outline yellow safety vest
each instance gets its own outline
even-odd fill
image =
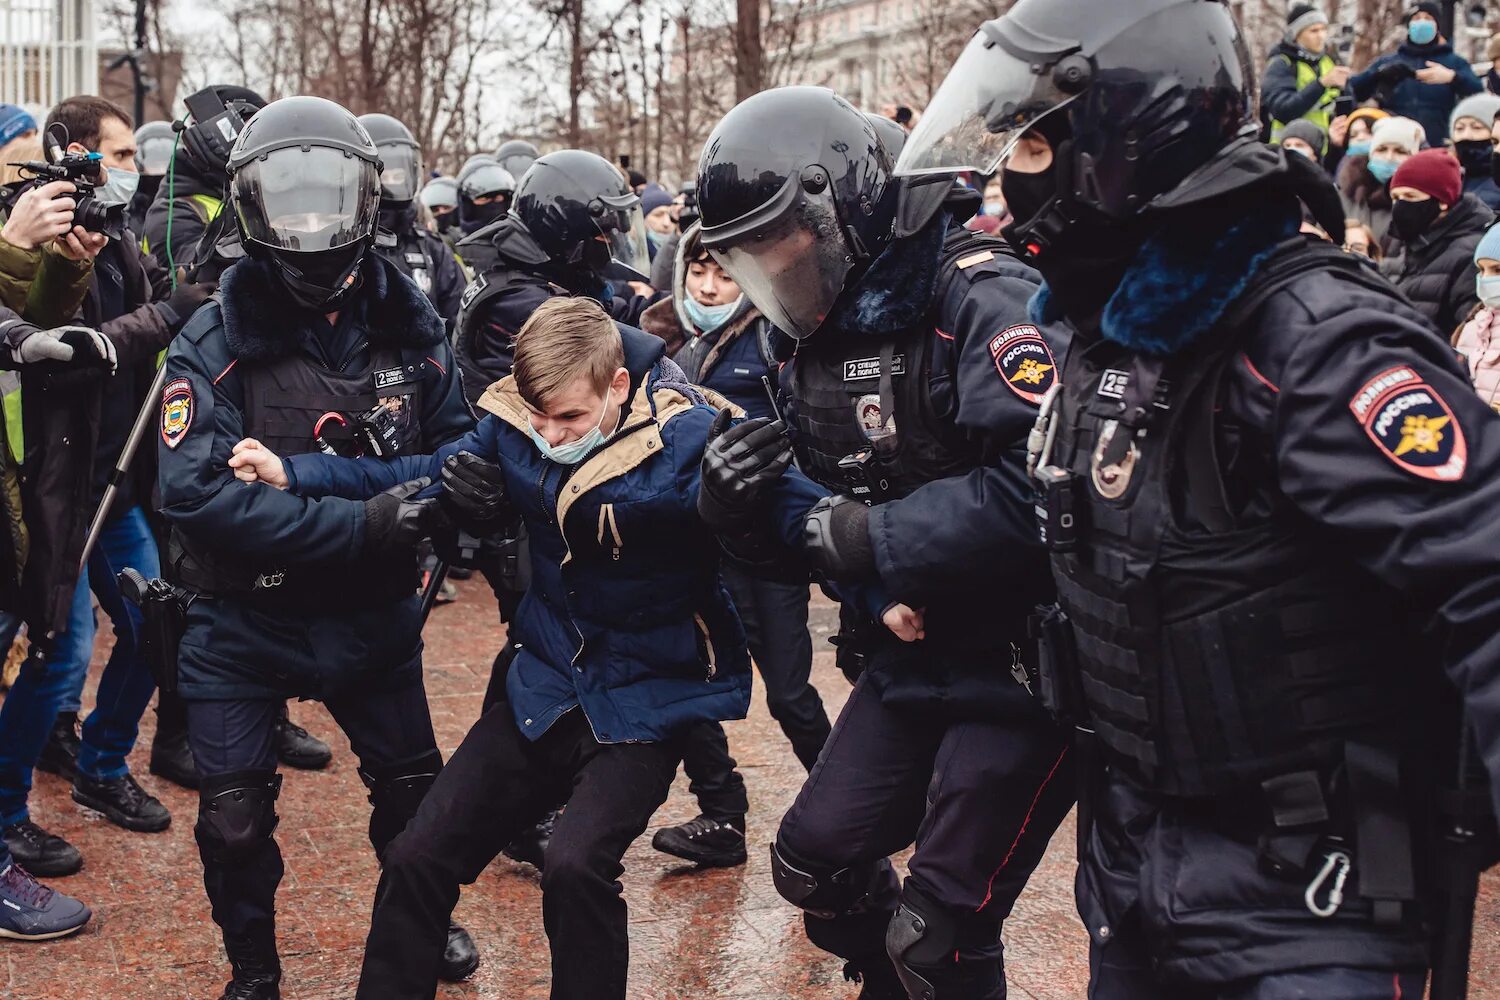
[[[1294,60],[1282,52],[1278,57],[1294,63],[1296,74],[1296,88],[1300,91],[1319,80],[1336,66],[1335,61],[1325,53],[1315,66],[1301,60]],[[1342,92],[1341,88],[1325,88],[1323,96],[1315,106],[1300,117],[1317,125],[1327,133],[1331,124],[1335,103]],[[1277,144],[1287,123],[1273,120],[1271,141]]]

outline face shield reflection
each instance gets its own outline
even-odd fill
[[[351,244],[372,234],[379,205],[379,184],[374,164],[328,147],[290,147],[278,149],[241,167],[234,176],[235,198],[245,236],[270,247],[305,252],[324,250]]]
[[[404,144],[379,145],[378,150],[384,168],[380,176],[383,197],[392,201],[409,201],[416,196],[421,180],[421,165],[417,148]]]

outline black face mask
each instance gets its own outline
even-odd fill
[[[489,203],[481,205],[466,203],[463,208],[461,228],[466,234],[471,234],[503,217],[508,209],[504,199],[498,199]]]
[[[1494,159],[1491,141],[1487,140],[1466,140],[1455,142],[1454,150],[1467,178],[1482,177],[1491,174]]]
[[[1390,227],[1391,232],[1404,242],[1411,242],[1426,234],[1441,214],[1442,207],[1435,197],[1420,201],[1406,201],[1398,200],[1393,203]]]
[[[439,231],[445,231],[453,227],[457,222],[457,213],[456,209],[443,212],[437,212],[433,213],[434,222]]]
[[[1054,197],[1057,191],[1056,167],[1054,163],[1045,170],[1037,173],[1023,173],[1007,169],[1002,176],[1002,192],[1016,225],[1023,226],[1033,221]]]
[[[344,247],[313,253],[300,253],[276,250],[269,251],[278,277],[292,299],[305,308],[326,311],[336,310],[351,289],[358,286],[357,273],[370,241],[366,239]]]

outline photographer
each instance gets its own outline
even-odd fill
[[[129,115],[101,97],[83,96],[65,100],[50,113],[44,133],[68,141],[63,168],[103,211],[80,212],[81,219],[102,217],[112,235],[86,234],[79,246],[96,254],[80,327],[71,333],[74,367],[39,366],[22,368],[22,411],[27,433],[23,495],[31,548],[22,577],[22,609],[34,637],[47,637],[44,659],[29,658],[0,710],[0,822],[7,845],[20,863],[37,874],[60,875],[77,871],[82,859],[75,848],[30,822],[27,802],[33,768],[47,747],[46,767],[73,778],[73,799],[129,830],[165,830],[171,816],[131,777],[125,760],[155,685],[139,652],[139,616],[124,606],[115,583],[115,572],[129,565],[152,577],[158,573],[155,543],[140,504],[148,499],[153,464],[141,458],[124,481],[84,580],[78,571],[88,525],[154,376],[157,355],[214,288],[184,281],[174,290],[168,274],[143,254],[123,221],[123,208],[135,191],[135,143]],[[97,704],[78,737],[73,730],[95,635],[90,589],[113,622],[117,640],[100,682]]]
[[[1482,84],[1467,61],[1455,53],[1449,41],[1441,35],[1438,24],[1439,4],[1434,0],[1422,0],[1412,5],[1406,16],[1407,38],[1396,51],[1379,58],[1364,71],[1351,77],[1348,81],[1355,100],[1362,103],[1374,97],[1380,107],[1394,115],[1413,119],[1422,125],[1430,144],[1439,147],[1448,136],[1449,116],[1460,99],[1483,90]]]

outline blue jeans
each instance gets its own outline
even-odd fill
[[[28,658],[0,710],[0,826],[25,821],[33,768],[59,712],[78,705],[91,657],[96,625],[90,598],[91,590],[114,626],[116,641],[100,680],[95,708],[83,725],[78,768],[82,775],[104,781],[128,774],[126,759],[135,742],[139,722],[156,686],[139,649],[140,613],[122,599],[116,581],[117,572],[131,566],[149,579],[160,574],[157,549],[142,509],[135,507],[107,524],[75,591],[66,631],[57,636],[42,666]]]

